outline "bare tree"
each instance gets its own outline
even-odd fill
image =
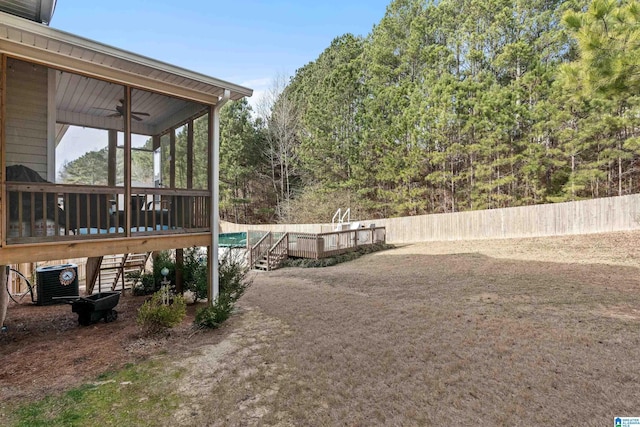
[[[290,201],[293,193],[292,180],[294,173],[296,147],[298,143],[299,117],[296,107],[287,94],[287,77],[283,74],[278,74],[273,80],[271,85],[257,105],[257,111],[266,126],[266,135],[267,145],[265,149],[265,154],[270,163],[272,184],[277,197],[276,213],[279,220],[286,221],[290,215]]]

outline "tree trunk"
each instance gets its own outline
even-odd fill
[[[574,177],[575,171],[575,155],[571,155],[571,190],[572,200],[575,200],[575,175]]]
[[[618,157],[618,196],[621,196],[622,194],[622,161],[621,157]]]

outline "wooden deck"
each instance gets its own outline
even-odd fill
[[[249,231],[247,241],[250,247],[249,254],[249,264],[252,268],[260,264],[267,270],[277,268],[280,262],[287,258],[299,258],[322,259],[354,251],[361,247],[386,242],[386,230],[383,226],[350,230],[319,233],[280,232],[269,232]]]

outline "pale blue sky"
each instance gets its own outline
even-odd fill
[[[335,37],[347,33],[366,36],[384,15],[389,0],[322,0],[318,1],[250,0],[223,1],[217,0],[193,0],[189,1],[151,0],[58,0],[51,27],[65,31],[231,82],[247,86],[255,90],[256,99],[277,74],[293,75],[296,69],[317,58]]]

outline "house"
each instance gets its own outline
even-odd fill
[[[201,246],[217,249],[218,229],[218,193],[219,111],[228,100],[238,100],[253,94],[250,89],[51,28],[47,25],[55,8],[55,0],[13,0],[0,3],[0,265],[70,258],[87,257],[95,274],[104,255],[134,253]],[[106,161],[95,163],[95,170],[103,169],[104,181],[71,184],[56,182],[56,157],[61,155],[61,146],[71,133],[77,136],[75,144],[104,147]],[[132,159],[139,155],[146,156],[150,179],[143,185],[132,171]],[[217,272],[210,268],[210,292],[217,294]],[[210,266],[217,266],[217,250],[209,250]]]

